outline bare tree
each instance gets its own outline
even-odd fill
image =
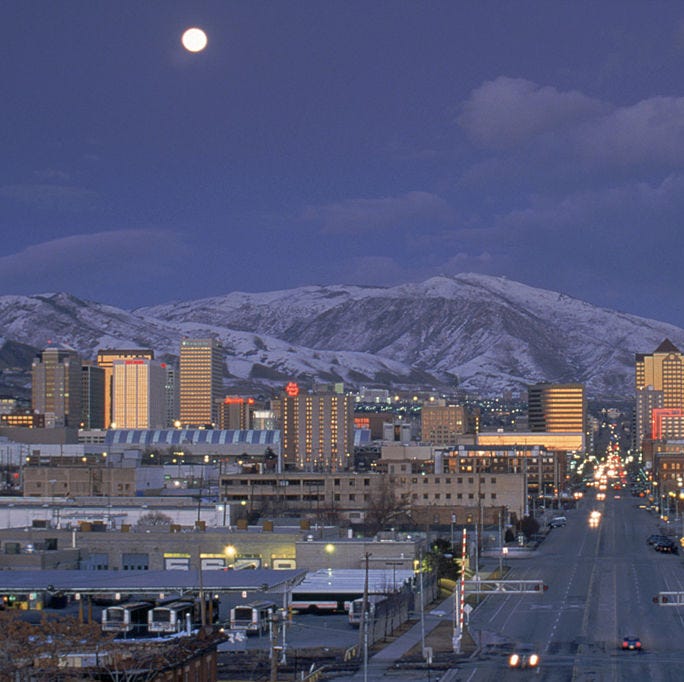
[[[86,652],[94,655],[108,646],[113,636],[103,634],[98,624],[80,624],[77,619],[72,617],[50,620],[44,617],[40,624],[31,624],[21,619],[18,611],[0,612],[0,681],[22,682],[27,681],[35,682],[76,679],[74,675],[64,668],[63,661],[68,654],[79,654]]]
[[[137,522],[136,526],[142,527],[143,526],[169,526],[173,523],[173,519],[169,516],[159,511],[150,511],[140,516]]]
[[[226,636],[210,628],[203,628],[195,635],[172,638],[162,641],[139,640],[115,641],[108,651],[108,655],[99,662],[99,666],[91,671],[92,679],[103,680],[103,673],[111,679],[120,682],[150,682],[158,677],[163,671],[176,668],[212,649],[221,641],[225,640]]]
[[[44,618],[40,624],[32,624],[22,620],[18,611],[0,612],[0,682],[69,682],[77,680],[115,680],[119,682],[151,682],[165,671],[175,669],[212,650],[226,636],[210,627],[205,627],[193,635],[173,637],[166,640],[115,640],[112,634],[104,634],[98,624],[82,624],[75,618],[50,619]]]
[[[374,534],[395,524],[408,514],[410,507],[409,498],[397,495],[391,477],[384,476],[379,486],[369,497],[365,510],[365,521],[368,532]]]

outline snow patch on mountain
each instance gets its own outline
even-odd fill
[[[684,349],[684,330],[668,324],[601,308],[561,293],[539,289],[499,277],[463,273],[453,277],[435,277],[422,282],[391,287],[313,286],[263,293],[232,292],[225,295],[126,311],[62,293],[0,297],[0,333],[4,338],[40,348],[51,342],[71,345],[91,360],[100,348],[152,347],[159,356],[177,356],[182,337],[217,337],[225,347],[227,387],[243,384],[277,386],[292,378],[314,381],[341,380],[352,386],[373,385],[460,387],[490,395],[542,381],[587,383],[589,395],[631,395],[635,352],[652,352],[666,336]]]

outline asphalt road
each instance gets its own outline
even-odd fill
[[[548,591],[538,595],[491,595],[471,614],[470,632],[481,646],[480,653],[467,664],[459,666],[457,679],[471,682],[501,679],[507,668],[507,653],[522,644],[532,644],[542,657],[539,670],[507,671],[505,680],[514,675],[552,681],[580,680],[585,681],[682,680],[684,665],[684,607],[659,607],[651,600],[660,591],[684,591],[684,558],[680,555],[660,554],[646,544],[646,538],[661,527],[656,516],[636,507],[641,500],[628,494],[616,499],[609,493],[605,502],[598,502],[592,496],[585,498],[577,509],[566,512],[568,523],[566,527],[553,530],[531,558],[508,561],[513,567],[508,579],[541,579],[548,585]],[[642,638],[643,652],[621,651],[622,636],[632,634]],[[602,511],[599,527],[590,527],[588,521],[591,510]]]

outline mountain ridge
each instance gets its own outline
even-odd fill
[[[633,393],[634,354],[653,351],[665,338],[684,348],[684,330],[669,324],[600,307],[558,292],[539,289],[504,278],[470,273],[389,287],[365,287],[353,285],[309,286],[263,293],[232,292],[219,296],[139,308],[129,311],[62,293],[27,296],[0,296],[0,338],[40,348],[52,340],[72,345],[87,358],[94,358],[98,347],[152,347],[160,357],[175,357],[182,337],[216,335],[223,343],[226,356],[226,389],[231,391],[262,386],[273,388],[290,379],[305,381],[343,381],[351,386],[382,385],[410,388],[462,389],[487,395],[499,395],[505,389],[517,390],[536,382],[585,382],[588,394],[600,396],[627,396]]]

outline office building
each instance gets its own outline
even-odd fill
[[[458,436],[466,432],[467,421],[464,407],[460,405],[449,405],[443,399],[424,403],[421,409],[421,441],[436,445],[450,445],[456,442]]]
[[[637,390],[650,386],[654,389],[663,392],[663,408],[677,408],[684,407],[684,356],[679,350],[669,339],[665,339],[653,353],[649,354],[637,353],[635,361],[635,382]]]
[[[91,363],[84,363],[81,368],[82,372],[82,387],[81,410],[80,428],[89,430],[94,429],[104,429],[105,417],[105,373],[104,369]]]
[[[176,367],[167,363],[165,368],[166,372],[165,389],[165,427],[175,426],[179,418],[179,382],[178,371]]]
[[[301,393],[297,384],[289,382],[281,399],[284,461],[287,467],[308,470],[338,470],[348,468],[352,462],[353,438],[353,398],[341,392],[329,391],[314,393]]]
[[[255,402],[254,398],[246,398],[238,396],[227,396],[219,403],[218,422],[219,429],[232,430],[249,430],[254,428],[253,421],[253,416],[255,409]]]
[[[528,409],[529,431],[534,432],[559,433],[585,432],[586,422],[586,402],[583,384],[536,384],[528,388]]]
[[[120,429],[159,429],[164,427],[166,415],[165,391],[166,377],[165,364],[154,360],[140,359],[114,360],[112,368],[112,381],[113,391],[112,412],[113,420],[110,427]]]
[[[221,345],[215,338],[204,339],[182,339],[180,349],[180,406],[179,419],[183,427],[212,427],[218,423],[218,405],[223,395],[223,353]]]
[[[635,379],[636,399],[634,448],[644,452],[644,442],[656,437],[663,438],[662,422],[659,417],[654,423],[653,414],[655,410],[661,415],[668,414],[661,411],[684,408],[684,357],[679,350],[669,339],[665,339],[652,354],[638,353],[635,357]]]
[[[69,427],[78,428],[81,417],[81,359],[75,350],[52,347],[44,350],[32,363],[32,408],[35,412],[45,415],[45,425],[49,427]]]
[[[150,349],[103,349],[98,351],[97,356],[97,365],[104,369],[104,383],[105,387],[104,400],[104,428],[109,428],[112,421],[112,380],[113,364],[114,360],[136,359],[140,358],[145,359],[154,359],[154,352]]]

